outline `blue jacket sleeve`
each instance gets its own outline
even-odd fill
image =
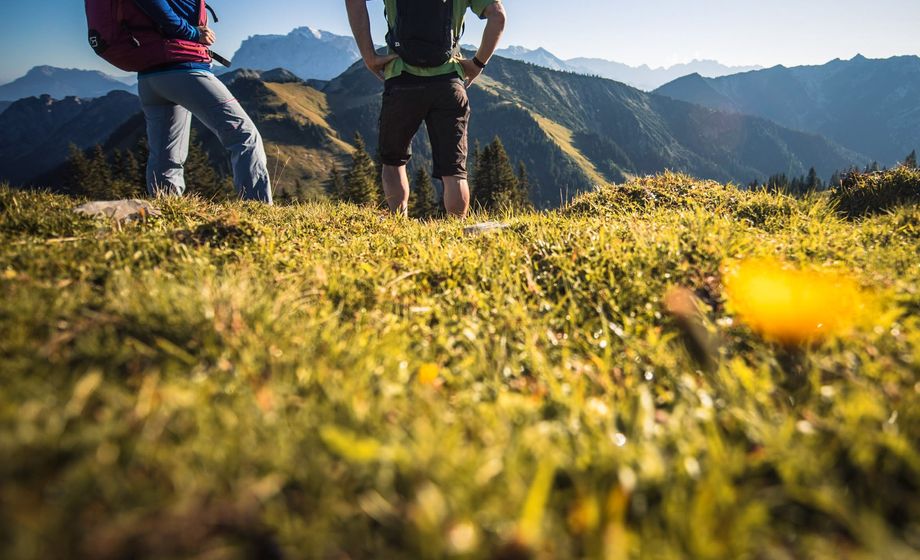
[[[164,0],[134,0],[135,4],[154,21],[167,38],[183,39],[198,42],[200,39],[200,33],[198,29],[176,13],[174,9]]]

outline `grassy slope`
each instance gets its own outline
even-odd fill
[[[335,165],[344,167],[353,148],[341,139],[328,122],[329,108],[325,95],[309,86],[299,83],[241,82],[230,87],[235,90],[246,89],[248,94],[242,96],[249,110],[253,114],[264,137],[266,151],[277,188],[290,192],[298,180],[302,188],[301,197],[323,199],[329,170]]]
[[[71,199],[0,190],[0,457],[0,557],[245,557],[281,549],[291,557],[436,558],[464,550],[470,557],[515,558],[528,541],[541,557],[754,558],[917,558],[920,545],[920,383],[919,209],[915,206],[854,222],[840,219],[823,202],[749,193],[671,175],[589,195],[566,212],[510,217],[511,229],[491,236],[464,239],[458,222],[424,224],[379,218],[375,212],[322,204],[271,208],[164,200],[162,220],[119,228],[71,216]],[[718,268],[725,258],[770,254],[808,265],[844,265],[885,300],[887,312],[850,336],[793,357],[726,320]],[[707,317],[723,344],[718,369],[700,373],[678,344],[678,330],[663,313],[661,298],[674,284],[694,289],[708,304]],[[439,378],[429,386],[418,379],[424,364],[438,364]]]
[[[603,186],[608,184],[607,180],[603,177],[591,161],[573,145],[572,139],[574,135],[572,131],[557,123],[543,117],[536,113],[530,113],[550,139],[576,164],[583,169],[586,176],[594,185]]]

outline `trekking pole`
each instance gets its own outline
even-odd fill
[[[232,62],[224,57],[217,53],[212,50],[208,50],[209,54],[212,59],[227,68],[231,68]]]

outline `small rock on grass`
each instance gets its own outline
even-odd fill
[[[463,233],[468,236],[475,236],[502,230],[511,226],[505,223],[499,222],[491,221],[477,224],[470,226],[464,228]]]
[[[74,213],[95,217],[107,217],[120,222],[122,221],[141,220],[151,217],[157,217],[161,216],[161,212],[155,208],[148,202],[135,199],[130,200],[106,201],[97,201],[84,204],[75,208]]]

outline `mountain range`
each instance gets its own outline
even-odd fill
[[[59,165],[67,158],[69,147],[72,143],[82,149],[105,143],[114,131],[138,112],[139,104],[136,96],[126,91],[114,91],[93,100],[73,97],[56,100],[48,96],[25,98],[12,104],[0,116],[0,178],[13,184],[26,184]]]
[[[543,67],[561,71],[576,71],[566,61],[561,59],[544,48],[530,49],[520,46],[512,46],[496,50],[495,54],[505,58],[526,62]],[[464,47],[471,51],[477,50],[472,46]]]
[[[557,71],[496,57],[480,83],[469,91],[474,111],[470,133],[472,143],[486,144],[499,135],[513,161],[526,163],[536,192],[536,202],[542,206],[558,204],[560,199],[608,182],[667,169],[685,171],[701,177],[742,182],[764,178],[775,172],[802,175],[813,165],[824,176],[837,169],[865,162],[865,158],[816,135],[793,131],[761,118],[722,112],[647,93],[610,80]],[[346,166],[355,132],[363,134],[372,153],[376,150],[377,119],[383,85],[358,62],[318,89],[285,70],[264,72],[241,70],[221,76],[261,129],[279,188],[302,197],[320,197],[333,165]],[[89,103],[71,98],[57,103],[46,97],[18,101],[0,116],[0,178],[17,183],[32,183],[60,166],[71,141],[82,147],[105,142],[109,148],[130,146],[143,132],[143,119],[137,115],[137,99],[128,93],[115,92]],[[413,166],[430,164],[430,151],[423,133],[416,139]],[[226,160],[212,135],[202,129],[201,136],[216,162]],[[37,118],[43,118],[40,136],[29,138]]]
[[[790,128],[820,134],[854,151],[865,154],[884,165],[892,165],[903,160],[908,153],[920,147],[920,57],[904,56],[878,60],[857,56],[850,60],[835,60],[823,65],[788,68],[782,66],[712,79],[695,74],[680,78],[657,89],[656,94],[693,103],[720,111],[761,116]]]
[[[818,136],[789,130],[763,119],[719,112],[649,94],[611,80],[560,72],[498,58],[480,87],[471,91],[471,99],[479,114],[473,118],[485,122],[475,134],[487,138],[497,134],[505,140],[513,157],[524,160],[530,168],[543,165],[540,158],[521,158],[519,154],[530,154],[532,150],[525,141],[540,146],[547,145],[562,153],[558,166],[570,162],[585,174],[587,181],[581,185],[571,184],[573,189],[671,169],[725,181],[745,182],[780,171],[803,175],[812,164],[820,173],[828,175],[846,162],[861,161],[862,157]],[[558,187],[568,185],[544,174],[540,181],[542,200],[551,200]]]
[[[253,69],[263,71],[279,68],[285,68],[304,80],[329,81],[342,73],[361,57],[353,38],[302,26],[285,35],[255,35],[244,40],[232,59],[234,69]],[[557,70],[598,76],[622,82],[645,91],[650,91],[681,76],[697,73],[703,76],[715,77],[754,69],[758,67],[729,67],[713,61],[696,61],[667,68],[652,68],[646,65],[634,67],[613,61],[594,58],[579,58],[563,60],[543,48],[529,49],[519,45],[497,50],[497,55]],[[44,66],[34,68],[26,75],[9,84],[0,87],[0,100],[14,101],[25,97],[49,94],[56,99],[71,96],[90,98],[102,96],[113,90],[137,91],[134,80],[118,79],[99,72],[63,69]],[[221,67],[216,67],[215,72],[227,72]],[[476,47],[464,47],[474,51]]]
[[[303,26],[286,35],[255,35],[245,40],[233,58],[234,68],[250,68],[260,70],[286,68],[304,80],[330,80],[339,75],[361,57],[352,37],[339,35]],[[613,61],[595,58],[578,58],[563,60],[544,48],[529,49],[521,46],[512,46],[498,50],[496,54],[503,57],[526,62],[551,69],[599,76],[628,84],[645,91],[650,91],[679,77],[694,73],[704,76],[715,77],[761,68],[754,66],[730,67],[714,61],[698,60],[665,68],[652,68],[646,65],[635,67]],[[475,47],[465,46],[468,51]]]
[[[269,70],[277,68],[285,68],[302,79],[329,80],[339,75],[361,57],[353,37],[341,36],[307,27],[300,27],[285,35],[254,35],[245,40],[233,57],[233,67],[260,70]]]
[[[137,91],[133,80],[129,83],[101,72],[75,69],[65,69],[48,66],[40,66],[32,69],[23,76],[10,83],[0,86],[0,101],[15,101],[23,98],[35,96],[48,95],[55,99],[62,99],[68,97],[93,98],[104,96],[111,91]]]
[[[668,67],[653,68],[646,65],[635,67],[612,61],[594,58],[576,58],[566,61],[573,71],[594,75],[626,83],[644,91],[651,91],[662,85],[682,76],[695,73],[705,76],[716,77],[760,69],[760,66],[727,66],[713,60],[694,60],[688,63],[680,64]]]
[[[650,91],[679,77],[695,73],[705,76],[716,77],[759,69],[761,67],[753,66],[731,67],[709,60],[697,60],[665,68],[652,68],[647,65],[636,67],[613,61],[596,58],[576,58],[564,60],[543,48],[529,49],[519,46],[512,46],[507,48],[500,49],[495,53],[503,57],[526,62],[551,69],[598,76],[627,84],[644,91]]]

